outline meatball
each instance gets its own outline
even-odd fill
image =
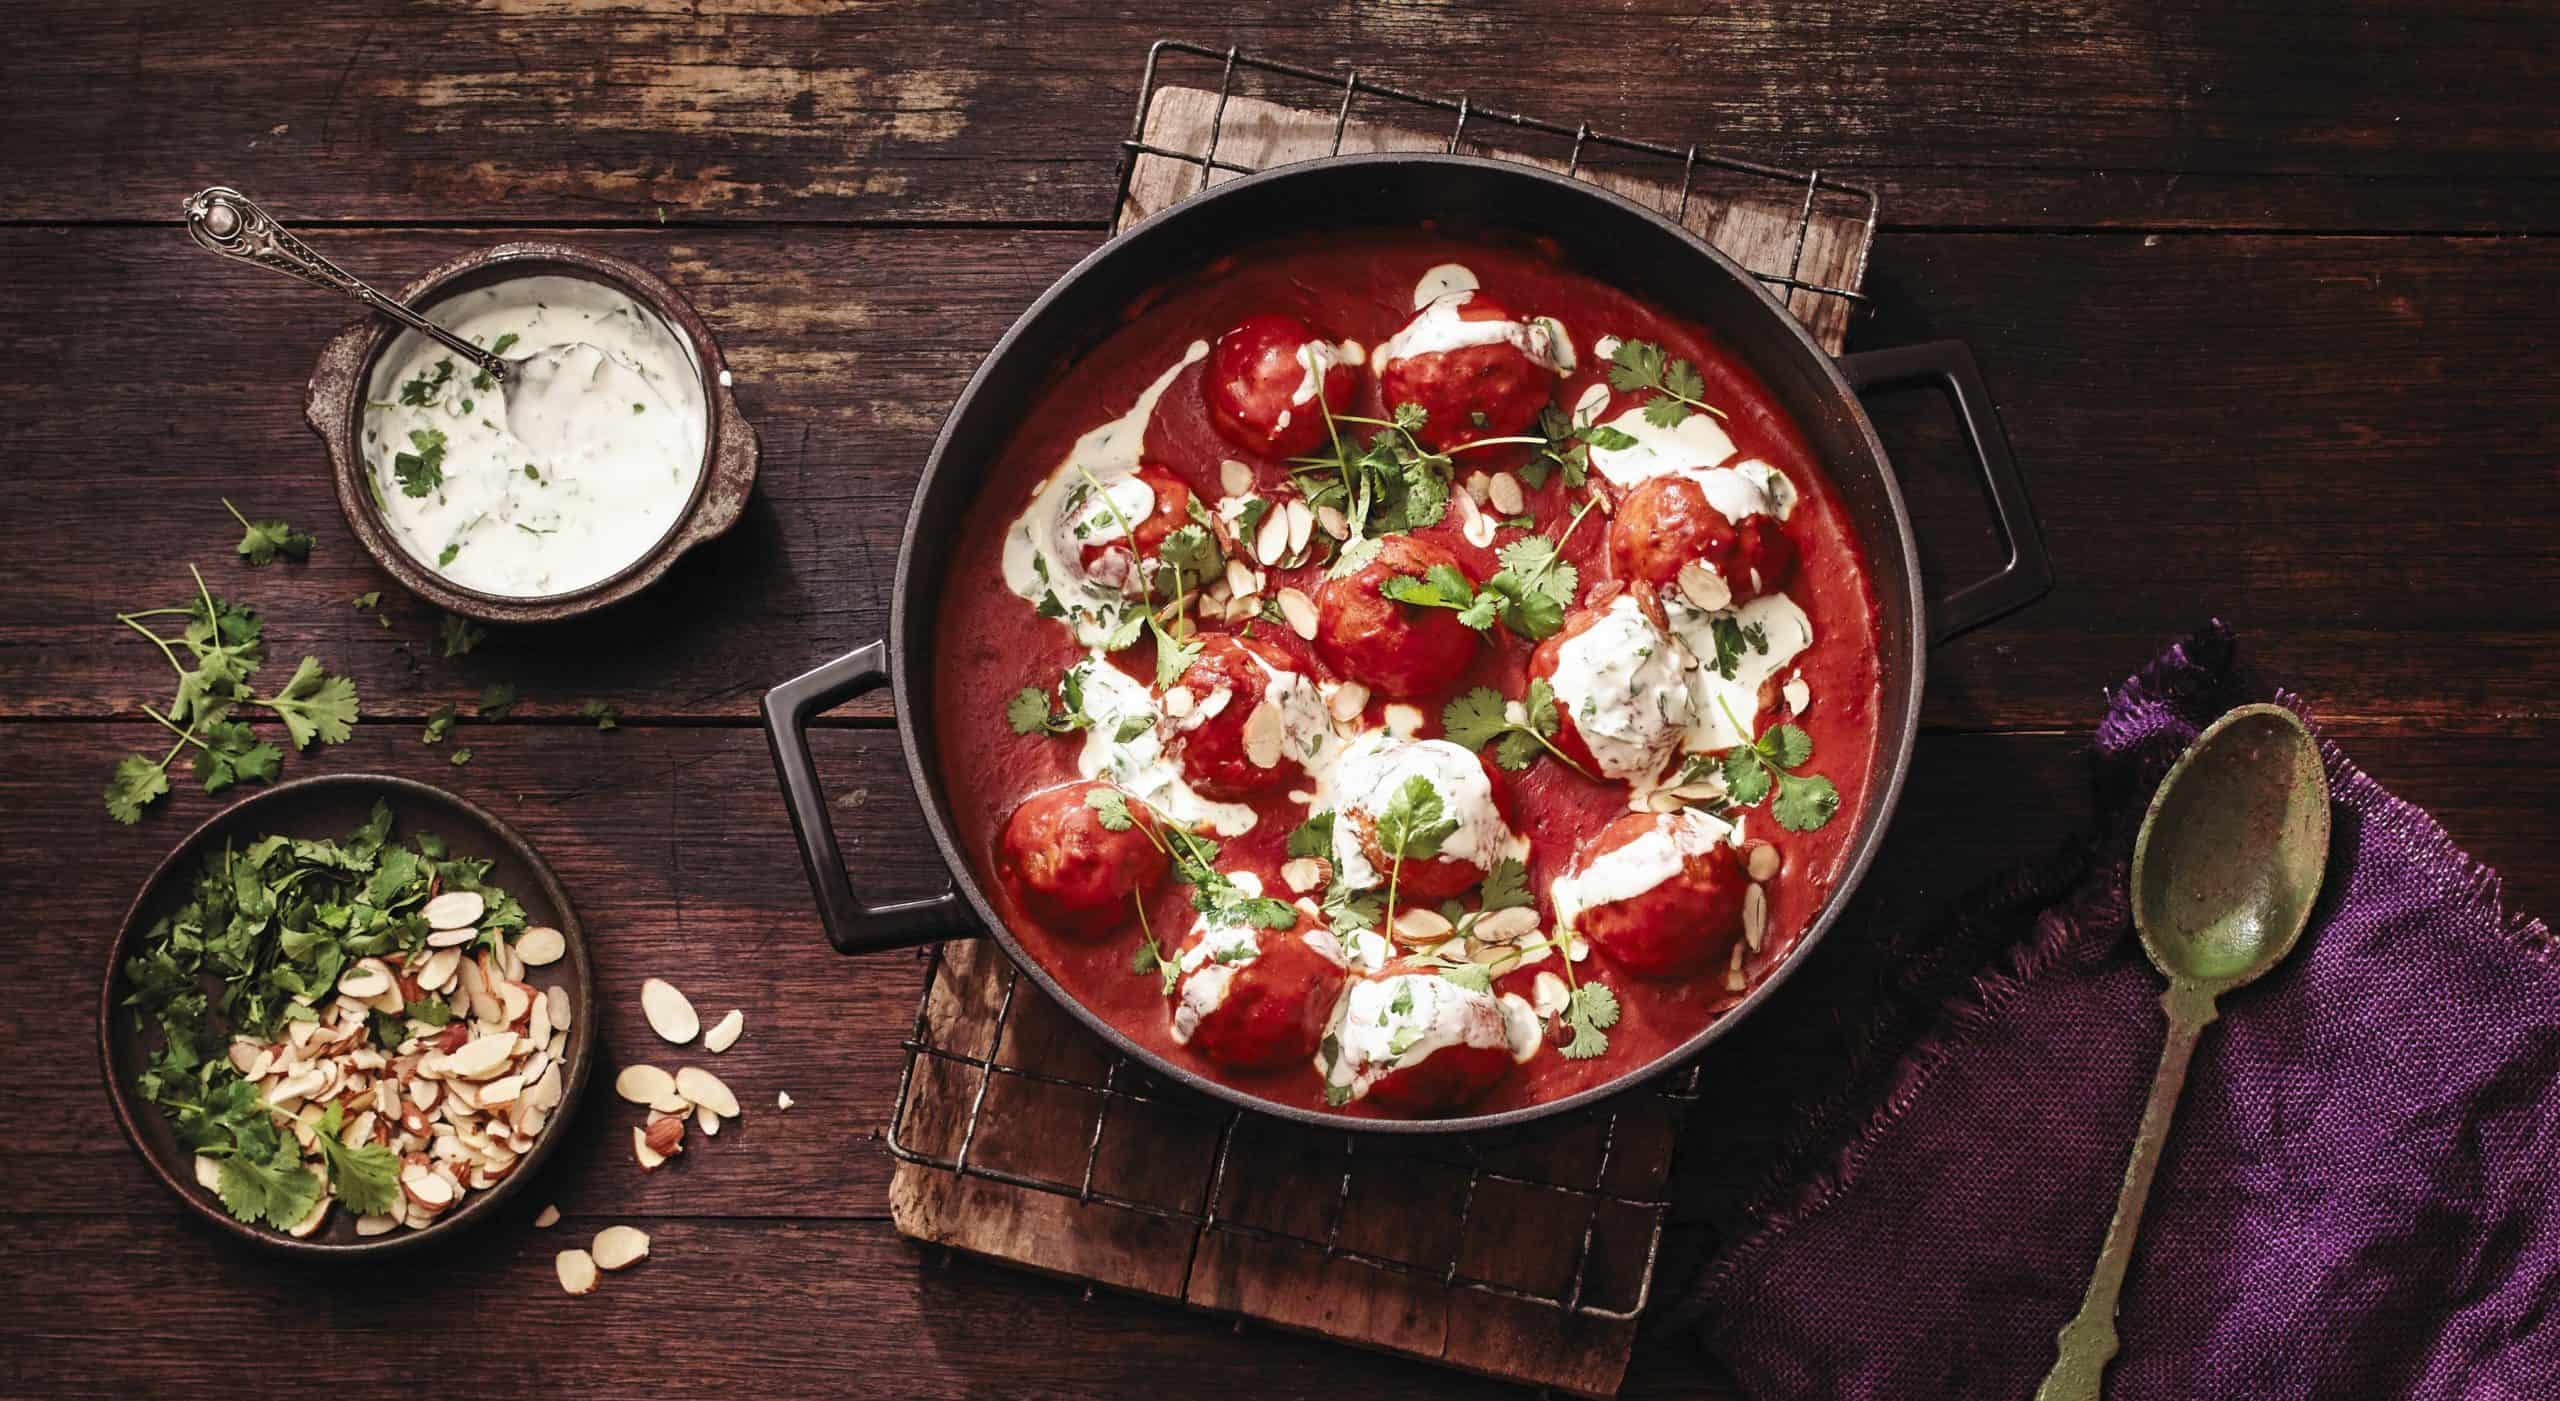
[[[1180,971],[1172,1013],[1172,1036],[1217,1065],[1238,1069],[1274,1067],[1307,1060],[1316,1052],[1345,975],[1333,935],[1302,913],[1296,927],[1278,931],[1240,926],[1214,928],[1198,922],[1175,958]]]
[[[1571,352],[1558,344],[1561,332],[1551,321],[1523,325],[1504,305],[1481,292],[1455,292],[1424,306],[1388,341],[1378,346],[1375,361],[1383,401],[1390,410],[1407,402],[1420,406],[1426,417],[1415,438],[1432,451],[1441,452],[1485,438],[1519,435],[1531,429],[1550,402]]]
[[[1344,751],[1330,786],[1338,801],[1333,826],[1333,865],[1344,885],[1355,890],[1394,886],[1400,904],[1426,903],[1453,898],[1479,882],[1517,843],[1504,803],[1506,794],[1493,768],[1478,755],[1446,740],[1400,741],[1373,731]],[[1399,863],[1379,841],[1378,821],[1418,780],[1428,784],[1445,820],[1456,823],[1429,857],[1409,851]]]
[[[1685,654],[1631,596],[1620,593],[1603,608],[1584,608],[1568,616],[1560,630],[1539,644],[1531,656],[1530,674],[1549,681],[1561,719],[1554,740],[1559,748],[1598,777],[1635,781],[1655,778],[1678,747],[1691,718],[1694,703],[1684,670]]]
[[[1137,820],[1124,830],[1110,830],[1088,796],[1111,785],[1087,781],[1035,793],[1016,807],[999,837],[999,870],[1018,903],[1043,925],[1067,932],[1092,933],[1114,926],[1129,916],[1131,895],[1152,888],[1164,875],[1168,862],[1143,826],[1149,819],[1135,803],[1130,810]]]
[[[1676,813],[1633,813],[1618,818],[1594,837],[1550,891],[1559,926],[1568,927],[1616,965],[1635,975],[1660,978],[1691,975],[1726,959],[1742,931],[1743,907],[1749,884],[1731,826],[1693,808]]]
[[[1408,604],[1389,599],[1380,591],[1389,578],[1422,576],[1436,564],[1467,571],[1457,555],[1443,545],[1407,534],[1386,537],[1375,557],[1348,574],[1327,579],[1318,590],[1316,647],[1323,660],[1340,673],[1390,698],[1428,698],[1453,686],[1474,657],[1479,638],[1451,609]]]
[[[1394,1113],[1418,1117],[1456,1113],[1483,1097],[1517,1064],[1535,1056],[1541,1035],[1535,1014],[1523,999],[1466,989],[1434,973],[1403,968],[1351,979],[1336,1004],[1316,1061],[1332,1098],[1364,1099]]]
[[[1143,517],[1136,514],[1135,492],[1110,491],[1108,503],[1097,498],[1077,510],[1073,525],[1083,542],[1079,556],[1088,574],[1107,583],[1118,582],[1126,593],[1139,593],[1127,566],[1130,544],[1140,559],[1154,555],[1168,535],[1190,523],[1194,495],[1185,481],[1165,467],[1145,463],[1138,468],[1134,478],[1149,488]],[[1123,543],[1121,526],[1125,518],[1132,541]]]
[[[1226,440],[1246,452],[1282,458],[1312,452],[1325,440],[1325,411],[1341,412],[1348,407],[1357,388],[1357,369],[1365,358],[1357,342],[1329,342],[1295,316],[1273,313],[1250,316],[1219,338],[1211,352],[1202,383],[1211,421]]]
[[[1736,521],[1710,501],[1706,489],[1694,475],[1676,474],[1654,478],[1636,487],[1618,504],[1609,528],[1608,541],[1613,568],[1620,579],[1645,582],[1660,590],[1677,587],[1682,568],[1697,560],[1721,580],[1730,602],[1717,602],[1712,595],[1690,598],[1698,606],[1712,609],[1738,605],[1783,589],[1794,575],[1798,553],[1776,516],[1763,512],[1746,513]]]
[[[1303,762],[1328,727],[1324,701],[1313,681],[1296,671],[1292,658],[1268,642],[1220,633],[1203,636],[1200,652],[1175,683],[1186,699],[1178,703],[1167,697],[1176,748],[1185,777],[1199,793],[1221,800],[1243,799],[1305,777]],[[1181,704],[1183,713],[1173,716],[1173,705]]]

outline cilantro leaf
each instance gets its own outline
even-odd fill
[[[1829,778],[1818,775],[1802,776],[1787,773],[1778,780],[1777,797],[1772,806],[1772,813],[1781,826],[1791,831],[1803,832],[1815,830],[1827,824],[1839,807],[1840,797]]]
[[[115,821],[124,825],[132,825],[138,822],[143,808],[169,790],[165,768],[142,754],[131,754],[118,761],[104,793],[105,806]]]
[[[333,745],[347,740],[359,716],[359,701],[353,683],[346,678],[324,674],[317,659],[306,655],[288,683],[274,696],[257,700],[274,711],[286,724],[290,741],[297,750],[307,748],[314,738]]]
[[[1205,641],[1196,636],[1188,640],[1177,639],[1150,616],[1147,626],[1154,635],[1156,648],[1155,687],[1159,691],[1170,688],[1202,653]]]
[[[1480,750],[1514,727],[1506,714],[1507,701],[1499,692],[1490,687],[1477,687],[1451,700],[1444,708],[1442,719],[1445,738],[1469,750]]]
[[[1660,428],[1674,428],[1694,412],[1706,412],[1722,418],[1722,411],[1703,401],[1704,383],[1695,366],[1685,359],[1668,358],[1661,345],[1643,341],[1623,341],[1613,354],[1608,377],[1611,387],[1621,392],[1652,391],[1654,396],[1644,406],[1645,421]]]
[[[192,762],[208,793],[216,793],[240,781],[273,782],[279,777],[282,754],[273,744],[258,740],[246,722],[225,720],[203,725],[200,730],[201,750]]]
[[[1128,795],[1118,788],[1103,785],[1087,790],[1085,804],[1098,814],[1098,819],[1106,831],[1129,831],[1135,824],[1129,805]]]
[[[281,1136],[273,1154],[263,1160],[245,1153],[236,1153],[222,1161],[218,1191],[227,1209],[238,1219],[254,1223],[263,1222],[278,1229],[289,1229],[307,1217],[319,1201],[323,1186],[320,1177],[304,1165],[293,1137]]]
[[[479,718],[492,720],[502,718],[511,711],[518,698],[517,688],[513,684],[501,681],[493,683],[484,688],[479,698],[476,713]]]
[[[449,703],[438,706],[427,719],[421,739],[421,744],[434,745],[444,742],[456,722],[457,714],[456,707]]]
[[[1790,770],[1800,766],[1810,758],[1811,740],[1802,729],[1792,724],[1782,723],[1773,726],[1762,735],[1759,743],[1776,767]]]
[[[473,751],[468,747],[461,747],[454,750],[448,761],[451,766],[459,767],[469,764],[473,757]]]
[[[1026,687],[1015,694],[1007,704],[1006,715],[1009,726],[1016,734],[1023,735],[1048,731],[1051,723],[1051,705],[1049,692],[1041,687]]]
[[[253,567],[269,564],[280,555],[296,560],[306,560],[315,541],[311,534],[296,530],[283,520],[251,522],[225,497],[221,503],[244,528],[244,534],[235,550]]]
[[[598,731],[612,731],[619,727],[620,712],[618,707],[601,700],[589,700],[582,705],[579,712],[582,718],[592,721]]]
[[[1447,815],[1440,793],[1425,775],[1414,774],[1399,788],[1375,821],[1375,838],[1382,853],[1396,861],[1430,859],[1438,855],[1443,842],[1459,828],[1457,818]]]
[[[373,1216],[390,1212],[396,1198],[399,1161],[384,1145],[352,1147],[342,1143],[343,1111],[340,1103],[333,1100],[311,1129],[337,1195],[352,1211]]]
[[[1571,991],[1564,1014],[1565,1023],[1571,1034],[1570,1042],[1559,1049],[1559,1054],[1569,1059],[1589,1059],[1604,1053],[1608,1045],[1607,1030],[1616,1024],[1620,1016],[1619,1004],[1612,990],[1602,982],[1582,982]]]
[[[1725,754],[1723,762],[1723,773],[1728,795],[1735,802],[1744,806],[1757,804],[1769,795],[1773,784],[1772,776],[1758,751],[1748,746],[1739,746]]]
[[[1483,913],[1528,906],[1531,902],[1525,863],[1508,857],[1499,859],[1480,885],[1480,907]]]
[[[1330,860],[1332,856],[1336,814],[1329,810],[1312,814],[1289,833],[1286,842],[1286,855],[1291,858],[1308,857]]]
[[[445,433],[436,429],[411,430],[408,436],[415,451],[398,453],[394,458],[394,472],[404,495],[411,498],[422,498],[441,488],[444,479],[442,467],[447,445]]]
[[[1444,737],[1466,748],[1481,751],[1490,744],[1495,762],[1508,771],[1522,771],[1544,751],[1589,777],[1588,771],[1553,745],[1551,738],[1560,728],[1552,686],[1544,678],[1533,678],[1520,705],[1520,719],[1512,718],[1510,702],[1490,687],[1479,687],[1456,697],[1444,709],[1442,718]]]
[[[441,657],[449,659],[469,654],[486,638],[486,630],[476,623],[448,612],[440,622],[438,638]]]

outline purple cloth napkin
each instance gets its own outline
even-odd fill
[[[2560,974],[2545,925],[2504,909],[2495,875],[2466,857],[2428,815],[2393,797],[2324,741],[2335,816],[2327,886],[2307,936],[2283,967],[2227,997],[2194,1062],[2124,1289],[2108,1395],[2119,1398],[2560,1397]],[[2132,938],[2124,891],[2132,832],[2152,787],[2205,723],[2255,690],[2235,668],[2231,635],[2218,624],[2173,647],[2113,695],[2091,761],[2108,825],[2098,838],[1985,893],[1925,950],[1871,1023],[1866,1068],[1811,1115],[1731,1243],[1710,1263],[1690,1301],[1708,1348],[1754,1398],[2028,1397],[2053,1360],[2055,1330],[2075,1311],[2107,1224],[2164,1032],[2160,982]],[[1973,950],[1948,993],[1909,1005],[1949,950]]]

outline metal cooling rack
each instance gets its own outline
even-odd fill
[[[1321,1232],[1302,1233],[1238,1219],[1229,1204],[1230,1160],[1247,1114],[1158,1079],[1115,1052],[1097,1081],[1006,1063],[1000,1058],[1019,998],[1039,996],[1009,963],[1001,969],[1002,991],[983,1055],[936,1044],[931,1015],[934,990],[947,966],[937,946],[927,954],[924,987],[890,1119],[885,1146],[899,1161],[1188,1225],[1200,1233],[1294,1245],[1383,1271],[1555,1309],[1567,1316],[1621,1322],[1637,1318],[1649,1297],[1670,1203],[1660,1195],[1632,1196],[1608,1186],[1623,1116],[1608,1106],[1547,1125],[1549,1132],[1597,1119],[1601,1143],[1589,1179],[1561,1183],[1502,1169],[1489,1160],[1517,1139],[1389,1139],[1307,1130],[1257,1118],[1247,1133],[1278,1132],[1339,1153],[1341,1167]],[[1565,171],[1577,175],[1595,154],[1678,167],[1674,220],[1684,219],[1706,171],[1785,191],[1798,207],[1788,272],[1755,272],[1769,285],[1865,307],[1863,293],[1801,278],[1803,253],[1817,207],[1839,206],[1865,228],[1851,280],[1861,280],[1879,209],[1873,190],[1813,171],[1795,171],[1708,151],[1600,133],[1586,122],[1571,126],[1391,87],[1350,72],[1325,72],[1169,39],[1149,50],[1131,133],[1124,148],[1113,213],[1125,208],[1138,159],[1153,156],[1193,164],[1205,189],[1216,173],[1253,174],[1253,168],[1217,154],[1223,117],[1241,77],[1310,88],[1304,96],[1335,105],[1332,151],[1339,152],[1357,106],[1370,99],[1392,111],[1452,120],[1444,149],[1455,153],[1475,129],[1570,142]],[[1488,1185],[1558,1196],[1584,1220],[1567,1284],[1549,1293],[1465,1269],[1466,1225]],[[1093,1107],[1080,1170],[1072,1179],[1036,1176],[974,1160],[990,1089],[1007,1081],[1088,1097]],[[1450,1229],[1417,1231],[1418,1238],[1454,1241],[1447,1254],[1418,1259],[1345,1244],[1344,1223],[1354,1204],[1356,1166],[1382,1158],[1463,1173],[1463,1186],[1445,1194]],[[1214,1152],[1197,1208],[1135,1198],[1101,1180],[1105,1134],[1114,1114],[1144,1110],[1192,1122],[1214,1137]],[[1145,120],[1166,71],[1184,61],[1217,67],[1217,106],[1206,150],[1170,150],[1145,140]],[[906,1140],[907,1117],[919,1065],[929,1061],[974,1077],[956,1147],[947,1152],[920,1148]],[[1592,1298],[1590,1276],[1605,1213],[1614,1211],[1644,1233],[1638,1284],[1629,1300]],[[1693,1065],[1653,1091],[1674,1133],[1698,1097],[1699,1069]]]
[[[1668,212],[1675,222],[1686,220],[1702,174],[1734,177],[1743,187],[1794,200],[1797,206],[1788,271],[1752,274],[1771,286],[1844,301],[1855,311],[1867,308],[1870,298],[1854,287],[1833,286],[1801,278],[1802,262],[1816,208],[1837,208],[1864,228],[1849,281],[1861,283],[1878,220],[1879,199],[1871,188],[1813,170],[1795,170],[1702,149],[1697,145],[1676,146],[1600,132],[1585,121],[1570,127],[1541,118],[1476,106],[1464,94],[1454,99],[1411,92],[1364,78],[1356,70],[1322,71],[1176,40],[1158,40],[1149,50],[1130,136],[1125,140],[1113,215],[1125,208],[1138,159],[1150,155],[1197,166],[1200,190],[1211,184],[1215,172],[1254,174],[1257,168],[1219,157],[1225,112],[1243,74],[1278,83],[1274,101],[1331,102],[1335,111],[1330,151],[1339,155],[1356,107],[1368,98],[1391,113],[1450,124],[1443,151],[1454,154],[1470,139],[1481,141],[1487,129],[1547,141],[1569,142],[1564,173],[1578,176],[1592,152],[1678,169],[1677,201]],[[1206,150],[1171,150],[1145,140],[1146,120],[1165,69],[1184,64],[1217,67],[1216,104]]]

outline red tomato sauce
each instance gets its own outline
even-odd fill
[[[1159,978],[1131,972],[1139,923],[1091,936],[1048,931],[1017,907],[996,867],[995,842],[1009,814],[1027,794],[1074,780],[1082,736],[1016,735],[1005,718],[1005,701],[1026,686],[1051,686],[1087,649],[1005,587],[1001,564],[1005,532],[1079,435],[1120,414],[1196,340],[1212,341],[1250,314],[1279,312],[1302,318],[1324,335],[1376,346],[1412,316],[1415,284],[1428,268],[1458,262],[1518,315],[1556,317],[1569,332],[1579,360],[1554,399],[1568,409],[1609,367],[1591,348],[1602,336],[1651,341],[1696,365],[1739,458],[1756,457],[1782,470],[1801,495],[1785,527],[1803,561],[1787,592],[1811,620],[1815,641],[1793,664],[1814,698],[1798,723],[1814,742],[1807,771],[1828,776],[1841,795],[1838,814],[1814,832],[1787,832],[1761,807],[1747,813],[1748,836],[1777,846],[1784,865],[1768,886],[1768,935],[1742,966],[1748,990],[1788,955],[1826,901],[1844,860],[1875,764],[1880,687],[1875,606],[1865,558],[1823,469],[1762,383],[1712,335],[1571,269],[1537,247],[1498,247],[1418,232],[1307,239],[1237,254],[1155,292],[1022,411],[1020,428],[986,476],[941,590],[935,660],[941,773],[960,845],[1022,946],[1078,1001],[1167,1059],[1279,1104],[1326,1109],[1322,1077],[1308,1064],[1250,1073],[1225,1072],[1174,1041]],[[1467,1110],[1491,1113],[1561,1098],[1648,1065],[1740,1001],[1722,964],[1685,979],[1646,979],[1608,968],[1597,952],[1576,968],[1608,980],[1622,1010],[1604,1055],[1571,1061],[1548,1044]],[[1507,780],[1516,830],[1531,838],[1530,889],[1545,918],[1549,887],[1590,835],[1629,809],[1625,783],[1597,783],[1545,758]],[[1286,480],[1284,462],[1242,453],[1212,425],[1201,385],[1205,360],[1182,369],[1146,427],[1144,460],[1183,475],[1206,505],[1219,500],[1222,459],[1251,462],[1264,492]],[[1225,841],[1220,869],[1257,872],[1271,895],[1290,896],[1278,875],[1287,834],[1310,813],[1283,788],[1255,800],[1255,830]],[[1520,696],[1532,645],[1496,627],[1450,696],[1482,684]],[[1565,544],[1564,557],[1580,569],[1580,601],[1611,576],[1605,513],[1595,509]],[[1194,922],[1187,887],[1167,882],[1147,902],[1150,927],[1170,951]],[[1491,549],[1464,540],[1455,514],[1419,533],[1459,553],[1479,581],[1499,568],[1494,549],[1525,534],[1504,528]],[[1541,532],[1553,536],[1583,495],[1556,474],[1527,497]],[[1288,626],[1254,622],[1250,635],[1286,650],[1309,678],[1331,675]],[[1535,450],[1505,446],[1457,454],[1457,477],[1519,466]],[[1142,680],[1152,680],[1152,648],[1144,639],[1111,659]],[[1384,418],[1374,374],[1362,373],[1353,413]],[[1419,699],[1425,737],[1438,736],[1444,695]],[[1315,593],[1324,571],[1314,566],[1270,579]],[[1495,991],[1526,991],[1531,969],[1499,979]],[[1605,418],[1644,401],[1643,393],[1616,393]],[[1380,1115],[1363,1099],[1336,1112]],[[1384,702],[1371,700],[1366,721],[1375,726]]]

